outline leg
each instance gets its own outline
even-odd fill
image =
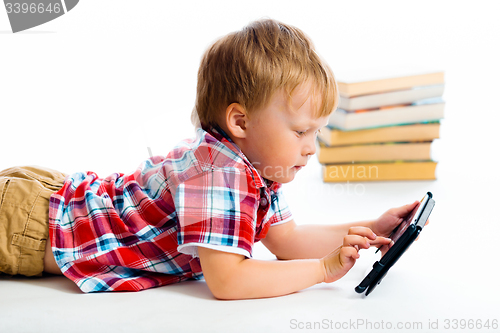
[[[0,172],[0,229],[5,232],[0,232],[0,271],[12,275],[41,276],[43,271],[55,274],[61,274],[56,264],[50,247],[48,214],[49,208],[49,200],[52,193],[60,188],[64,180],[63,174],[46,168],[30,167],[15,167]]]

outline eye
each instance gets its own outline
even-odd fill
[[[296,131],[296,133],[300,136],[301,136],[305,135],[306,131]]]

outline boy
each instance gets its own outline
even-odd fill
[[[282,195],[281,184],[290,182],[315,151],[315,137],[339,101],[332,70],[316,55],[310,40],[298,29],[270,19],[251,23],[242,30],[223,37],[207,50],[200,64],[195,112],[199,128],[195,139],[182,142],[165,157],[152,157],[131,174],[115,174],[101,180],[94,172],[81,172],[68,176],[53,170],[35,167],[11,168],[0,173],[0,271],[8,274],[41,275],[42,271],[64,275],[76,283],[83,292],[140,290],[204,276],[208,286],[217,299],[238,299],[280,296],[323,282],[333,282],[345,275],[359,257],[358,249],[392,243],[387,237],[417,203],[390,210],[376,220],[342,225],[296,225]],[[251,258],[252,245],[260,240],[280,261],[259,261]]]

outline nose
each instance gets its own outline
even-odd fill
[[[313,137],[309,139],[304,146],[302,151],[302,155],[309,157],[312,155],[314,155],[316,152],[316,136],[311,136]]]

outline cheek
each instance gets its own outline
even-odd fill
[[[297,138],[291,137],[283,138],[277,142],[277,148],[273,156],[280,159],[281,163],[289,164],[294,163],[296,158],[300,153],[300,148],[296,142]]]

